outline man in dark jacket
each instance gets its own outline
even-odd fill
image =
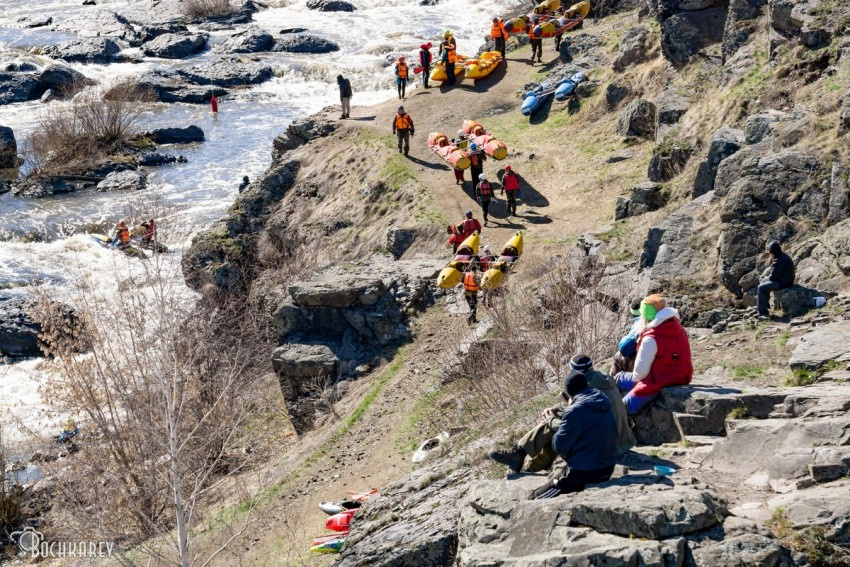
[[[337,81],[339,89],[342,109],[341,119],[349,118],[350,108],[350,100],[353,95],[352,89],[349,80],[340,75],[337,76]]]
[[[422,71],[421,70],[423,86],[425,89],[429,88],[429,78],[431,70],[432,55],[430,51],[432,44],[429,42],[424,44],[420,45],[419,60]]]
[[[776,241],[771,241],[767,247],[767,251],[770,256],[772,261],[771,272],[767,281],[761,283],[758,287],[758,298],[757,303],[759,316],[764,317],[769,317],[769,311],[770,293],[774,291],[789,288],[794,285],[795,277],[795,268],[792,260],[787,254],[782,251],[780,244]]]
[[[563,418],[564,410],[559,404],[543,410],[541,423],[533,428],[510,449],[505,451],[495,451],[489,454],[493,460],[507,466],[515,473],[521,472],[527,456],[530,460],[526,470],[531,473],[550,469],[559,454],[554,451],[553,442],[555,434],[560,430]],[[592,360],[587,355],[579,354],[570,359],[570,371],[579,371],[585,375],[589,386],[605,395],[611,403],[611,409],[617,428],[616,455],[619,457],[626,454],[637,443],[629,425],[627,412],[616,383],[612,377],[605,373],[594,369]]]

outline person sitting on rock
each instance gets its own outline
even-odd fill
[[[769,317],[770,292],[793,287],[795,280],[795,269],[793,261],[787,254],[782,251],[780,244],[776,241],[771,241],[767,247],[767,252],[772,260],[771,271],[767,281],[765,281],[758,286],[757,303],[758,315],[763,318]]]
[[[528,473],[550,469],[558,455],[553,446],[553,440],[556,433],[560,429],[565,409],[559,404],[543,410],[541,423],[529,431],[512,449],[505,451],[495,451],[489,454],[491,459],[507,466],[516,474],[522,470],[526,457],[531,458],[527,467]],[[603,372],[594,369],[592,360],[587,355],[579,354],[570,359],[570,372],[581,372],[585,376],[589,386],[605,395],[611,403],[610,408],[615,420],[617,431],[616,454],[619,457],[626,454],[637,443],[630,428],[625,407],[614,379]],[[566,401],[566,395],[562,393],[562,398]]]
[[[562,474],[534,490],[529,496],[531,500],[549,498],[563,494],[583,491],[587,485],[601,483],[610,479],[617,461],[618,430],[610,399],[600,391],[589,387],[587,377],[583,372],[572,370],[564,380],[564,391],[570,404],[564,409],[559,427],[553,438],[552,444],[555,452],[565,460],[567,467]]]
[[[640,306],[641,321],[638,326],[640,330],[637,343],[637,351],[633,372],[624,371],[616,374],[615,379],[620,390],[625,395],[623,400],[629,415],[633,416],[655,399],[663,387],[687,384],[691,382],[693,375],[693,367],[689,342],[686,330],[679,321],[679,314],[675,309],[666,306],[665,300],[658,294],[653,294],[643,300]]]
[[[634,320],[627,334],[621,338],[618,344],[618,349],[614,356],[611,374],[615,375],[620,372],[625,371],[631,372],[634,367],[634,363],[637,351],[637,342],[640,329],[640,307],[641,299],[632,300],[630,307],[630,315],[634,316]]]

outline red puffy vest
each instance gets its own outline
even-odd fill
[[[519,189],[519,184],[516,175],[510,172],[503,175],[503,187],[505,191],[514,191]]]
[[[634,394],[643,396],[653,394],[667,386],[687,384],[691,382],[693,375],[693,368],[689,343],[686,331],[677,318],[671,318],[657,326],[643,331],[638,340],[638,349],[646,338],[651,337],[655,340],[657,347],[657,353],[651,366],[649,375],[633,389]]]

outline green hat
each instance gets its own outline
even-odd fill
[[[647,320],[650,321],[654,320],[658,312],[659,311],[666,307],[666,303],[660,294],[654,294],[647,297],[641,302],[640,311],[642,317]]]

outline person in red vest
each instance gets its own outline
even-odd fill
[[[693,367],[690,348],[687,334],[679,319],[678,311],[668,306],[660,294],[653,294],[644,299],[640,306],[641,319],[636,360],[632,372],[619,372],[615,377],[618,387],[624,395],[623,401],[630,416],[634,415],[658,397],[661,389],[668,386],[689,384],[693,376]]]
[[[432,56],[430,50],[433,45],[429,42],[424,44],[420,45],[419,60],[422,71],[421,70],[423,85],[425,89],[429,88],[429,78],[431,70]]]
[[[475,195],[482,208],[485,227],[487,225],[488,221],[489,210],[494,191],[491,183],[487,179],[486,174],[482,173],[479,176],[479,182],[477,186],[475,186]]]
[[[506,194],[508,215],[511,216],[516,216],[516,200],[519,194],[519,182],[516,174],[510,165],[506,165],[504,169],[504,174],[502,178],[502,192],[505,196]]]
[[[464,274],[463,283],[466,301],[470,309],[470,314],[467,319],[468,324],[477,323],[477,315],[478,293],[480,286],[480,278],[478,273],[476,264],[474,262],[470,264],[469,270]]]
[[[448,242],[451,247],[452,245],[453,253],[456,254],[458,246],[462,243],[463,239],[463,235],[456,225],[448,225],[447,232],[450,236]]]
[[[463,239],[465,239],[472,235],[477,230],[480,236],[482,229],[480,222],[476,219],[474,219],[472,211],[467,211],[465,220],[463,220],[460,226],[462,227],[461,234]]]
[[[211,113],[216,114],[218,113],[218,101],[215,95],[213,94],[212,94],[210,100]]]

